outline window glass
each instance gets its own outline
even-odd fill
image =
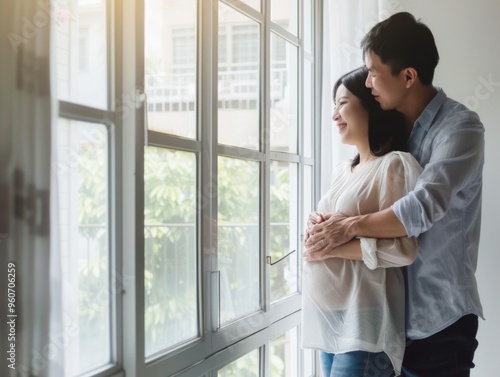
[[[303,38],[303,44],[305,52],[310,53],[311,55],[313,48],[313,28],[314,24],[313,13],[313,7],[312,0],[303,0],[303,7],[304,11],[303,20],[304,25]]]
[[[218,135],[219,143],[238,147],[255,149],[259,148],[260,85],[260,30],[258,24],[241,13],[219,1],[219,42],[218,85]]]
[[[259,362],[259,350],[257,349],[253,351],[222,368],[217,371],[217,377],[258,377],[260,376],[259,369],[260,369]]]
[[[108,32],[107,0],[57,0],[54,4],[55,14],[54,23],[57,65],[58,98],[63,100],[100,108],[108,108]]]
[[[148,106],[148,128],[151,130],[189,138],[196,138],[197,70],[197,0],[145,0],[145,69],[146,73],[145,82]]]
[[[298,35],[298,0],[271,0],[271,21],[276,23],[288,30],[291,34]]]
[[[218,169],[219,179],[218,252],[218,269],[220,273],[220,291],[221,301],[220,306],[221,314],[220,318],[222,324],[231,320],[256,311],[260,308],[259,303],[260,278],[259,262],[260,258],[259,199],[259,163],[224,157],[219,157],[219,165]]]
[[[71,330],[72,336],[68,336],[65,341],[66,374],[71,375],[78,375],[107,364],[111,361],[111,307],[114,289],[110,282],[117,283],[111,271],[109,232],[110,227],[109,220],[110,214],[109,207],[108,132],[106,126],[99,124],[73,121],[60,118],[57,126],[58,142],[57,147],[58,160],[52,163],[57,172],[61,263],[63,303],[63,328]]]
[[[297,153],[298,127],[298,56],[297,47],[275,34],[271,32],[271,91],[270,95],[271,105],[270,141],[272,150],[294,153]]]
[[[261,0],[239,0],[246,4],[259,11],[261,10]]]
[[[297,175],[297,164],[274,161],[271,163],[270,202],[270,250],[271,260],[273,264],[271,267],[271,301],[275,301],[283,298],[293,293],[297,292],[298,285],[297,254],[298,256],[297,243],[297,227],[298,199],[297,186],[298,182]]]
[[[315,352],[311,349],[303,349],[303,361],[304,359],[303,366],[303,376],[306,377],[311,377],[315,376],[314,370],[315,362],[314,364]]]
[[[147,146],[145,156],[145,206],[144,210],[145,222],[144,236],[145,240],[145,332],[146,356],[195,338],[199,333],[198,322],[198,272],[197,251],[196,168],[196,156],[192,153]]]
[[[298,364],[300,348],[297,335],[298,333],[297,328],[294,328],[278,337],[270,341],[270,377],[293,377],[300,376]]]
[[[312,154],[313,149],[312,148],[313,133],[314,117],[313,118],[314,111],[313,88],[314,88],[313,65],[310,61],[304,59],[303,63],[304,69],[304,80],[303,113],[303,122],[304,126],[303,138],[304,136],[303,145],[304,147],[303,152],[304,156],[309,157],[313,157]]]

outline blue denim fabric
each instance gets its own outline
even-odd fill
[[[319,353],[321,366],[321,369],[323,373],[323,377],[329,377],[331,376],[331,372],[334,354],[320,351]]]
[[[330,353],[320,352],[320,357],[321,365],[324,377],[390,377],[394,375],[392,364],[387,355],[383,352],[377,353],[373,353],[362,351],[354,351],[335,355]]]
[[[407,345],[403,362],[403,376],[408,377],[470,377],[470,369],[474,367],[473,359],[478,343],[476,339],[476,335],[478,328],[478,316],[470,314],[463,317],[452,325],[441,331],[427,338],[418,340],[409,340]]]

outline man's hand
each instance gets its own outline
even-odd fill
[[[322,214],[321,216],[323,220],[309,227],[309,220],[308,222],[308,226],[305,243],[307,250],[306,254],[310,256],[314,253],[318,253],[319,258],[323,257],[332,253],[335,248],[349,241],[357,235],[354,234],[350,235],[349,231],[352,224],[352,218],[340,213],[335,213],[331,214]]]

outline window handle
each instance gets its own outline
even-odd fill
[[[271,256],[266,256],[266,260],[267,264],[271,265],[271,266],[276,264],[282,261],[296,251],[297,250],[293,250],[291,251],[282,257],[277,260],[273,262]]]

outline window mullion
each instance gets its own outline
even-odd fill
[[[212,288],[219,289],[211,284],[212,272],[217,272],[217,241],[212,227],[217,227],[217,205],[218,191],[217,179],[218,175],[217,162],[217,142],[218,138],[217,125],[217,103],[218,99],[217,86],[217,75],[218,27],[217,0],[205,1],[200,1],[202,16],[199,47],[201,52],[198,63],[199,87],[199,112],[198,127],[201,143],[200,174],[201,184],[198,191],[203,197],[198,201],[200,206],[198,223],[201,231],[201,253],[204,257],[202,266],[203,276],[209,276],[202,281],[206,283],[203,287],[204,298],[203,303],[203,333],[210,338],[212,332],[218,330],[213,325],[212,317],[218,309],[219,303],[211,302]]]
[[[265,20],[264,25],[263,42],[264,52],[262,55],[261,63],[264,68],[263,71],[261,89],[262,106],[261,133],[261,147],[265,157],[265,161],[262,167],[262,181],[261,185],[262,201],[262,222],[261,226],[262,232],[262,252],[263,280],[263,304],[262,309],[267,313],[271,308],[271,265],[266,263],[266,259],[271,256],[270,249],[270,226],[265,224],[270,224],[270,173],[271,161],[270,154],[271,134],[270,130],[271,118],[270,100],[271,84],[271,27],[270,25],[271,1],[264,1],[264,12]]]

